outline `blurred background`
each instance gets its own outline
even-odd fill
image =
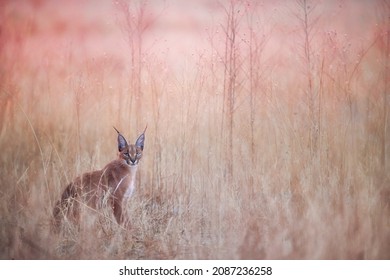
[[[0,195],[0,257],[4,259],[248,259],[390,259],[389,105],[390,5],[387,0],[275,1],[184,1],[174,0],[158,1],[84,1],[37,0],[33,1],[0,1]],[[109,213],[86,213],[81,229],[71,227],[57,236],[50,232],[51,215],[54,204],[68,183],[78,174],[102,168],[116,157],[116,126],[131,143],[148,125],[143,158],[139,166],[136,194],[130,203],[132,230],[128,232],[116,225]]]

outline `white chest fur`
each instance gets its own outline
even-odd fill
[[[129,183],[127,187],[126,185],[126,190],[124,194],[124,198],[130,198],[132,195],[134,191],[135,187],[135,180],[132,178]]]
[[[126,179],[124,178],[123,186],[120,187],[125,188],[124,197],[124,198],[128,199],[133,195],[135,188],[135,182],[136,176],[137,166],[130,166],[129,169],[130,169],[130,173],[127,175]]]

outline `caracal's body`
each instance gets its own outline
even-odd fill
[[[139,161],[141,159],[144,146],[145,132],[140,135],[134,145],[129,145],[124,137],[118,131],[118,159],[114,160],[109,163],[101,170],[85,173],[77,178],[67,186],[62,194],[61,199],[57,202],[53,212],[55,228],[59,229],[62,219],[66,217],[78,223],[80,212],[80,204],[84,204],[94,209],[100,209],[102,206],[107,205],[112,208],[116,221],[121,225],[125,220],[124,209],[128,200],[134,192],[136,175]]]

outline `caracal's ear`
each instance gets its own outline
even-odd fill
[[[117,131],[118,135],[118,140],[117,138],[118,144],[118,151],[120,152],[124,150],[128,145],[126,139],[121,134],[114,126],[113,128]]]
[[[147,128],[147,126],[146,126],[143,133],[140,135],[136,141],[135,146],[140,148],[142,151],[144,147],[145,136],[145,132]]]

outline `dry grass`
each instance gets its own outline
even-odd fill
[[[234,110],[227,115],[223,91],[224,69],[223,59],[225,10],[218,5],[201,9],[213,9],[214,18],[198,15],[208,30],[180,17],[179,6],[175,1],[166,6],[146,7],[153,26],[145,34],[142,57],[133,57],[143,65],[138,73],[131,70],[129,43],[122,36],[130,30],[118,28],[123,24],[120,11],[113,3],[88,1],[66,5],[60,11],[44,1],[31,6],[23,2],[8,1],[1,4],[0,129],[0,259],[321,259],[390,259],[389,94],[389,24],[381,16],[387,3],[378,1],[356,4],[345,1],[342,8],[331,1],[317,6],[313,13],[325,14],[313,25],[311,77],[319,108],[318,144],[313,151],[310,114],[307,101],[307,81],[301,45],[301,28],[294,15],[300,8],[283,2],[245,10],[238,33],[237,60],[240,64],[236,72]],[[100,213],[84,208],[81,225],[65,224],[60,234],[50,233],[51,214],[53,207],[67,183],[79,173],[101,168],[116,156],[116,134],[111,127],[115,125],[127,138],[134,139],[148,123],[143,160],[139,167],[137,190],[129,205],[132,228],[127,231],[116,224],[111,213],[103,209]],[[255,75],[249,75],[248,35],[251,30],[257,34],[256,40],[268,39],[256,53]],[[202,34],[193,50],[179,43],[182,34]],[[229,147],[226,117],[233,119],[232,151]],[[353,14],[365,13],[364,29]],[[142,92],[137,100],[134,91],[134,79]],[[68,19],[75,10],[78,14],[78,21]],[[226,171],[230,163],[233,169],[232,178]],[[251,123],[250,106],[255,108]],[[256,20],[247,20],[251,11]]]

